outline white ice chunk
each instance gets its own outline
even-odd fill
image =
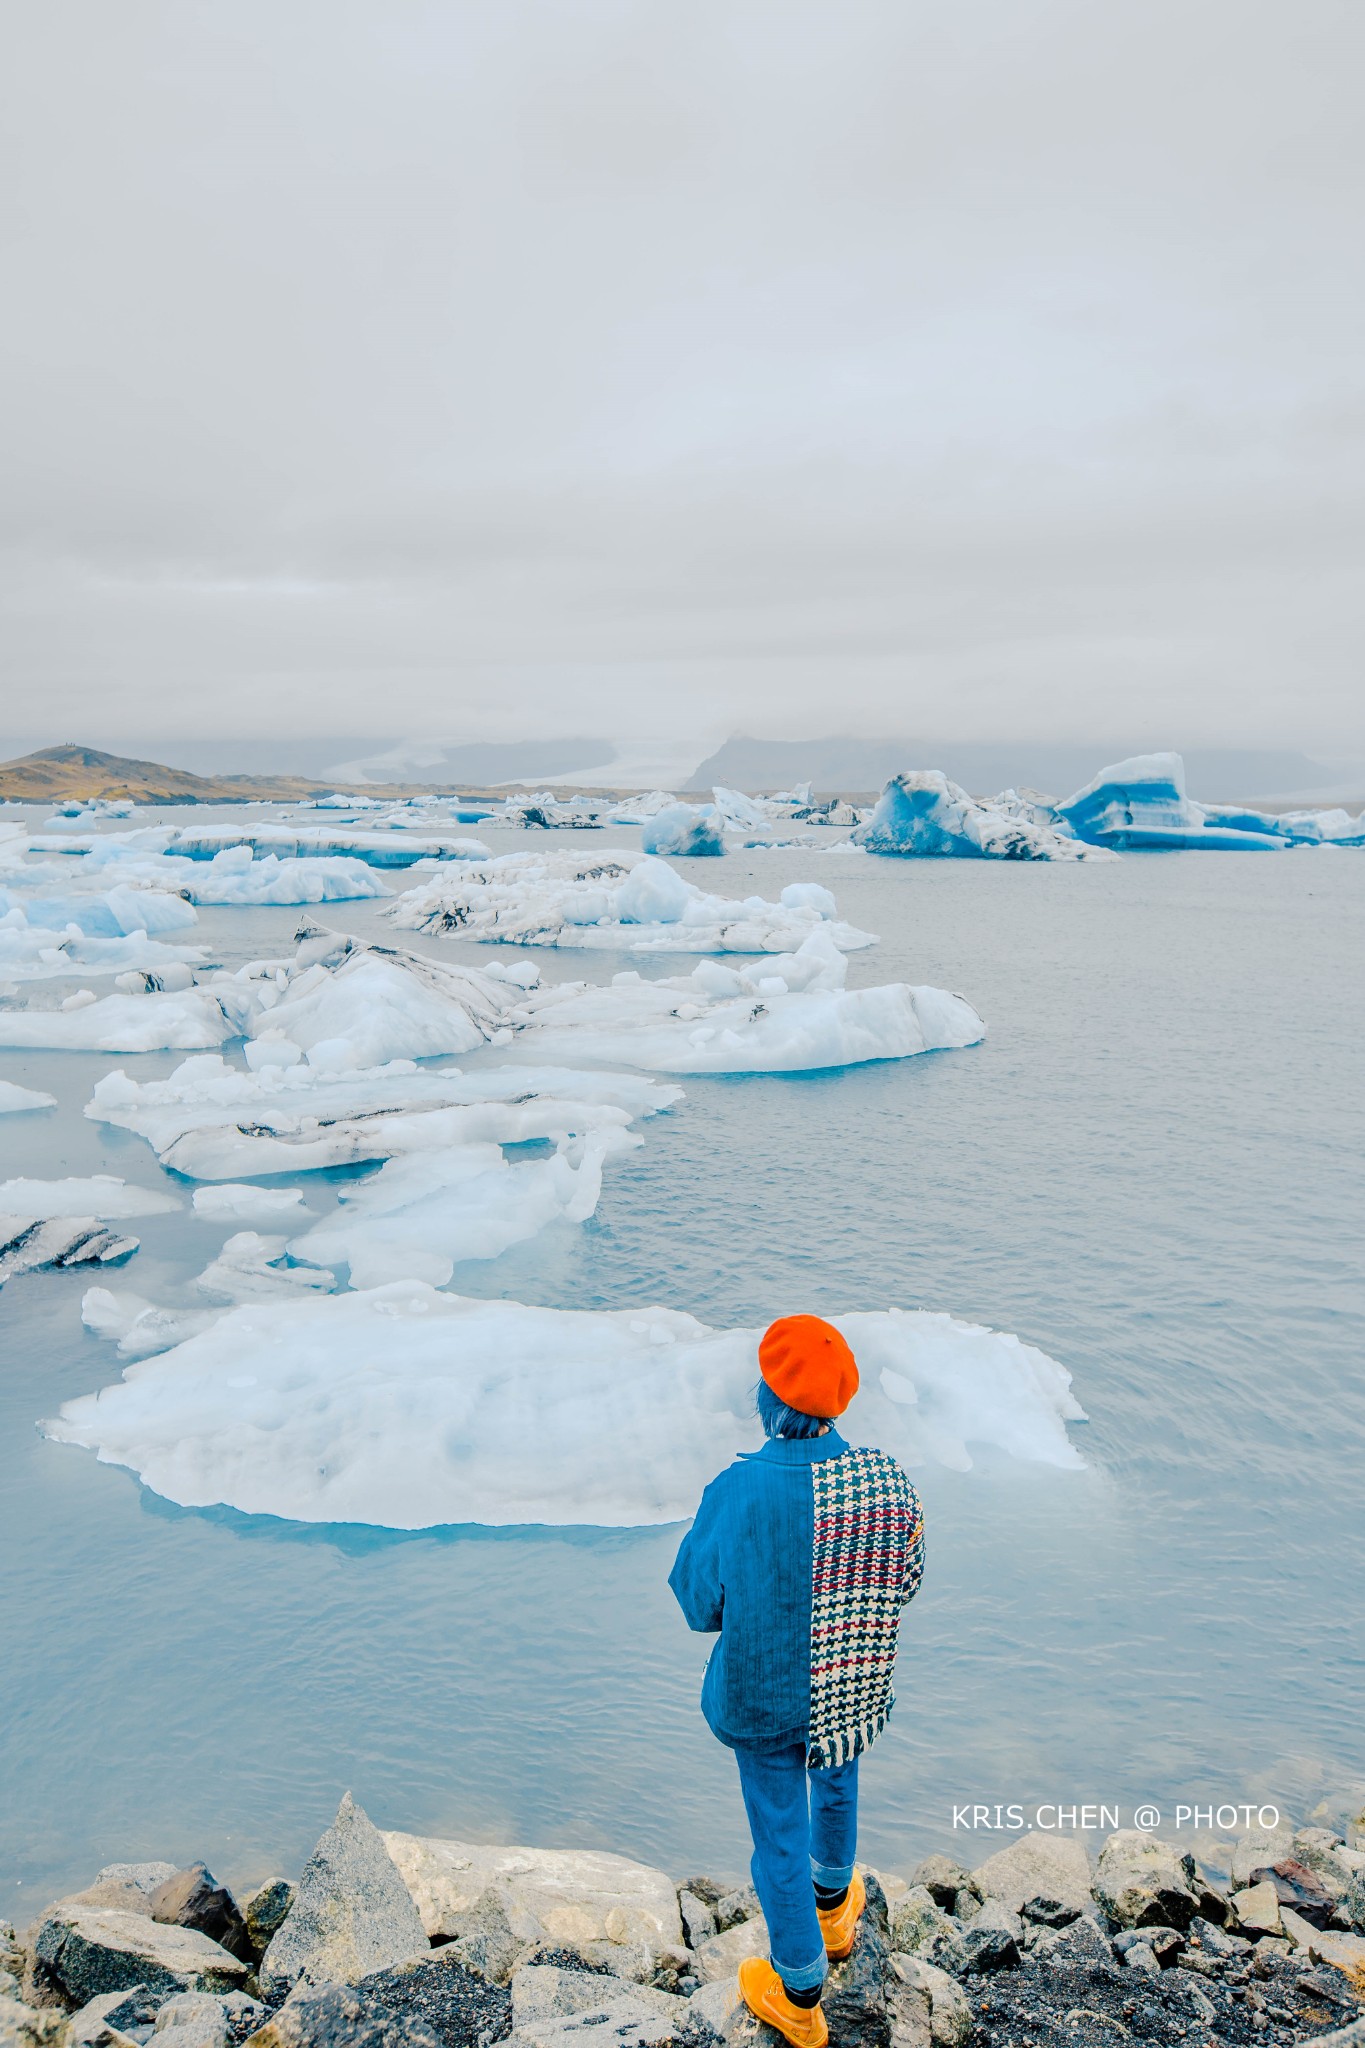
[[[48,1268],[57,1269],[118,1263],[130,1257],[138,1248],[138,1240],[107,1229],[93,1216],[39,1218],[0,1214],[0,1284],[20,1273]]]
[[[13,1082],[0,1080],[0,1114],[19,1112],[56,1107],[56,1098],[40,1091],[29,1089]]]
[[[691,977],[652,981],[619,974],[607,988],[567,983],[535,992],[515,1014],[522,1033],[515,1043],[515,1055],[626,1063],[652,1071],[681,1074],[809,1071],[965,1047],[985,1036],[985,1025],[966,999],[942,990],[897,984],[851,991],[843,986],[847,967],[827,923],[815,927],[795,954],[765,959],[734,976],[738,991],[723,981],[719,963],[703,962]]]
[[[39,1219],[66,1217],[93,1217],[105,1220],[180,1210],[182,1204],[164,1190],[130,1185],[119,1177],[102,1175],[85,1178],[67,1178],[59,1180],[11,1179],[0,1184],[0,1211]]]
[[[127,1053],[215,1047],[240,1034],[251,1006],[217,983],[212,990],[200,987],[186,992],[107,996],[72,1013],[32,1009],[0,1011],[0,1046]]]
[[[328,1077],[310,1065],[252,1073],[231,1067],[218,1055],[202,1055],[184,1062],[166,1079],[138,1083],[120,1069],[101,1078],[85,1111],[86,1117],[135,1131],[150,1143],[164,1164],[194,1179],[225,1180],[312,1170],[479,1142],[501,1144],[564,1139],[626,1128],[634,1119],[662,1111],[679,1098],[679,1089],[635,1075],[520,1066],[489,1067],[473,1074],[419,1072],[403,1062],[370,1071]]]
[[[194,902],[204,905],[291,905],[390,895],[391,890],[363,860],[348,858],[309,858],[280,860],[274,853],[253,860],[250,847],[226,848],[184,882],[185,890]]]
[[[343,1040],[349,1050],[324,1058],[319,1065],[370,1068],[392,1061],[466,1052],[484,1044],[501,1027],[512,999],[507,989],[474,970],[436,962],[406,951],[353,948],[335,965],[321,964],[294,980],[255,1028],[259,1035],[283,1038],[309,1053]]]
[[[297,1221],[306,1210],[302,1191],[297,1188],[268,1188],[249,1185],[227,1183],[196,1188],[191,1199],[194,1214],[211,1221],[233,1220],[252,1223],[265,1222]]]
[[[292,1256],[329,1265],[349,1264],[351,1287],[366,1288],[411,1276],[440,1287],[450,1279],[455,1262],[492,1259],[558,1221],[581,1222],[594,1212],[600,1195],[603,1160],[608,1151],[641,1142],[634,1134],[614,1129],[593,1133],[575,1148],[562,1147],[550,1158],[510,1166],[497,1144],[473,1145],[391,1159],[374,1178],[342,1190],[340,1210],[289,1244]]]
[[[289,1264],[285,1237],[244,1231],[229,1237],[218,1256],[196,1277],[195,1286],[212,1299],[234,1303],[296,1298],[300,1293],[328,1292],[335,1284],[334,1275],[316,1270],[319,1261],[306,1268]]]
[[[211,1327],[221,1317],[222,1310],[189,1310],[158,1307],[140,1295],[97,1287],[88,1289],[82,1300],[82,1321],[96,1336],[116,1342],[121,1357],[140,1358],[162,1352]]]
[[[712,895],[688,881],[662,860],[606,847],[590,857],[556,850],[508,855],[480,866],[439,874],[431,882],[402,896],[388,914],[402,926],[494,944],[607,950],[752,953],[793,951],[812,930],[827,922],[841,951],[861,950],[876,943],[876,936],[834,919],[837,907],[830,892],[813,883],[789,885],[778,903],[754,895],[742,901]]]
[[[218,1505],[305,1522],[356,1523],[410,1529],[462,1523],[633,1526],[673,1522],[693,1513],[702,1488],[727,1458],[762,1441],[753,1411],[758,1329],[714,1331],[682,1313],[653,1307],[612,1312],[567,1311],[453,1296],[409,1280],[367,1291],[239,1308],[165,1355],[127,1368],[120,1383],[68,1402],[44,1430],[51,1439],[93,1448],[102,1461],[131,1467],[152,1490],[186,1506]],[[979,1447],[1027,1463],[1071,1471],[1083,1465],[1065,1423],[1083,1418],[1062,1365],[1016,1338],[925,1311],[836,1317],[861,1364],[862,1390],[839,1427],[852,1443],[875,1443],[912,1466],[936,1461],[965,1470]]]

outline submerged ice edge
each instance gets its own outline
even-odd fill
[[[758,1330],[714,1331],[687,1314],[661,1309],[572,1311],[446,1294],[415,1280],[342,1295],[238,1307],[159,1356],[128,1366],[121,1381],[69,1402],[43,1428],[51,1440],[93,1449],[101,1461],[131,1468],[151,1490],[186,1507],[218,1506],[300,1522],[355,1523],[406,1530],[465,1524],[641,1527],[686,1519],[721,1459],[758,1447],[752,1398]],[[863,1385],[841,1427],[852,1442],[874,1441],[907,1463],[971,1470],[973,1446],[1063,1472],[1084,1468],[1065,1425],[1085,1419],[1063,1365],[1020,1339],[932,1312],[891,1310],[834,1317],[859,1358]]]

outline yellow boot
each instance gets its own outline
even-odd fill
[[[780,1977],[769,1961],[758,1957],[749,1957],[739,1967],[739,1989],[744,2002],[755,2016],[777,2029],[793,2048],[825,2048],[829,2037],[827,2024],[820,2004],[808,2009],[794,2005],[788,1997]]]
[[[852,1951],[856,1937],[857,1925],[866,1905],[865,1885],[860,1872],[855,1870],[845,1898],[839,1906],[817,1914],[828,1958],[835,1961],[845,1959]]]

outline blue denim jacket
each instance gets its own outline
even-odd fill
[[[809,1470],[814,1463],[841,1455],[849,1446],[833,1427],[823,1437],[768,1440],[757,1453],[742,1455],[705,1488],[693,1525],[681,1545],[669,1582],[691,1630],[721,1633],[707,1664],[702,1693],[702,1711],[713,1733],[727,1746],[775,1749],[805,1742],[809,1719],[814,1499]]]

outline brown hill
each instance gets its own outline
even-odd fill
[[[140,803],[292,802],[347,789],[347,785],[292,776],[200,776],[152,762],[126,758],[74,743],[47,748],[0,765],[0,798],[21,801],[112,798],[132,799]],[[375,797],[409,793],[420,785],[367,785],[354,793]]]

